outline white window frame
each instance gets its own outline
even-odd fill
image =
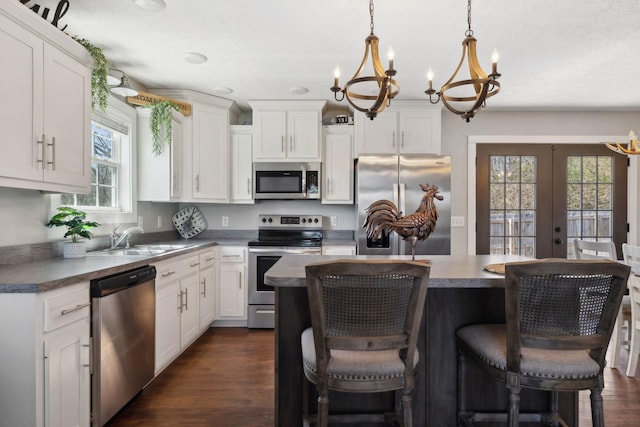
[[[109,96],[107,108],[105,114],[120,122],[129,124],[128,138],[122,138],[119,150],[120,157],[118,183],[118,191],[120,207],[116,210],[107,208],[81,208],[89,214],[91,220],[104,224],[137,223],[137,200],[136,169],[137,158],[136,154],[137,138],[137,116],[135,108],[112,96]],[[52,215],[61,203],[60,195],[52,195],[51,202]]]

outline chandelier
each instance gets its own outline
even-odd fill
[[[370,25],[371,33],[365,40],[365,50],[362,62],[354,75],[343,88],[339,87],[340,70],[337,66],[334,75],[334,86],[330,88],[336,101],[342,101],[345,97],[354,109],[364,113],[372,120],[389,105],[391,100],[399,93],[399,83],[393,78],[397,72],[393,67],[394,56],[391,47],[388,52],[389,68],[385,71],[379,58],[378,38],[374,33],[374,9],[373,0],[370,0],[369,8],[370,12]],[[370,76],[360,76],[368,60],[370,54],[374,74]],[[361,101],[374,101],[369,107],[363,106]],[[338,97],[340,92],[342,96]]]
[[[433,73],[430,67],[428,74],[429,86],[425,93],[429,96],[429,100],[433,105],[441,100],[448,110],[462,117],[467,123],[473,118],[478,109],[486,106],[486,99],[498,93],[501,85],[496,80],[502,75],[497,72],[498,53],[495,49],[492,56],[492,73],[488,75],[482,70],[477,59],[476,46],[477,41],[473,36],[471,28],[471,0],[468,0],[467,13],[468,28],[465,34],[465,38],[462,43],[463,48],[461,60],[453,74],[437,93],[432,87]],[[466,58],[470,75],[469,79],[454,81]],[[433,99],[434,93],[437,97]]]
[[[629,131],[629,143],[627,147],[626,147],[618,142],[615,142],[615,144],[605,143],[608,148],[615,152],[626,155],[640,155],[640,142],[633,131]]]

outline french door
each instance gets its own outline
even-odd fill
[[[553,257],[564,258],[574,258],[573,238],[599,241],[614,241],[620,255],[622,243],[626,241],[627,225],[627,158],[611,151],[601,144],[477,144],[476,207],[477,228],[476,254],[517,254],[539,258]]]

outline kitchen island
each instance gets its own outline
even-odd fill
[[[461,326],[472,323],[491,323],[504,322],[504,275],[486,272],[484,265],[527,260],[521,256],[474,255],[433,255],[429,256],[417,256],[416,260],[429,260],[431,264],[427,305],[422,323],[418,345],[420,359],[413,397],[414,426],[453,427],[457,425],[457,360],[455,332]],[[282,257],[265,275],[265,283],[275,287],[276,305],[275,334],[275,426],[302,426],[303,384],[304,377],[301,358],[300,337],[302,331],[311,325],[307,300],[305,266],[310,263],[341,259],[411,259],[410,256],[337,256],[289,255]],[[469,382],[466,397],[467,409],[484,410],[505,410],[507,399],[506,388],[470,362],[467,368]],[[358,410],[384,411],[393,409],[393,394],[358,394],[343,393],[331,395],[330,412]],[[560,393],[560,411],[570,425],[577,426],[578,393]],[[548,405],[548,393],[540,391],[522,390],[522,411],[547,409]],[[313,409],[317,395],[312,392],[309,400]]]

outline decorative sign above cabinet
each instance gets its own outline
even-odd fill
[[[179,112],[186,116],[190,116],[192,113],[192,109],[191,104],[173,99],[168,98],[153,94],[139,91],[137,96],[131,97],[126,98],[127,102],[134,105],[145,106],[163,100],[168,100],[177,105]]]
[[[71,3],[67,0],[62,0],[58,1],[57,5],[51,16],[50,15],[52,9],[49,7],[42,7],[37,0],[17,0],[25,6],[31,9],[35,13],[39,15],[44,19],[48,21],[53,25],[63,31],[67,28],[67,24],[61,27],[60,20],[68,11]]]

